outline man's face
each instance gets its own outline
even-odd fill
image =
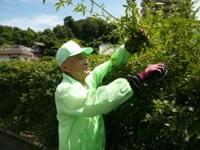
[[[88,65],[88,62],[84,54],[82,53],[74,56],[72,56],[66,60],[66,61],[63,65],[65,66],[64,69],[67,73],[77,80],[82,82],[85,81],[86,76],[90,73],[90,69]]]

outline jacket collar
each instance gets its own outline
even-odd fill
[[[81,83],[70,76],[64,73],[63,74],[63,80],[61,81],[67,82],[73,84],[78,84],[76,83],[80,84],[85,87],[88,88],[87,82],[85,85],[82,85]]]
[[[67,82],[72,83],[79,82],[70,76],[64,73],[63,74],[63,81],[67,81]]]

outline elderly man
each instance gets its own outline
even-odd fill
[[[130,56],[130,45],[126,48],[122,46],[118,48],[108,61],[98,66],[92,71],[90,69],[85,55],[92,53],[92,48],[81,48],[78,44],[73,41],[69,41],[61,46],[56,55],[56,59],[63,73],[63,80],[57,87],[55,94],[55,98],[57,111],[57,118],[59,122],[59,150],[104,150],[105,144],[105,140],[104,123],[102,115],[112,110],[127,100],[137,92],[141,87],[144,81],[147,80],[156,73],[162,77],[167,73],[165,64],[158,64],[150,65],[143,71],[133,76],[129,76],[126,78],[119,78],[106,85],[101,85],[103,79],[108,72],[112,71],[112,68],[118,66],[125,64]]]

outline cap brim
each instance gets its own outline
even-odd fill
[[[85,47],[87,48],[80,48],[79,51],[74,52],[76,53],[71,53],[71,55],[69,55],[69,57],[77,55],[81,53],[85,53],[87,55],[91,54],[93,52],[93,48],[89,47]]]
[[[83,52],[88,55],[92,53],[93,52],[93,48],[89,47],[85,47],[87,48],[83,48]]]

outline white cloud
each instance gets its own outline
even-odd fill
[[[2,25],[6,25],[16,27],[22,28],[23,29],[27,29],[28,27],[32,29],[37,31],[41,31],[45,29],[46,28],[52,28],[56,26],[58,24],[63,24],[63,22],[62,18],[61,18],[56,15],[51,15],[43,14],[43,15],[32,17],[34,18],[28,18],[24,17],[20,18],[15,18],[7,20],[0,21],[1,26]]]
[[[28,3],[43,3],[43,0],[18,0],[19,2]],[[56,0],[46,0],[45,3],[49,3],[56,2]]]
[[[39,1],[42,2],[42,0],[19,0],[17,1],[27,3]]]
[[[31,2],[33,0],[19,0],[17,1],[24,2]]]

